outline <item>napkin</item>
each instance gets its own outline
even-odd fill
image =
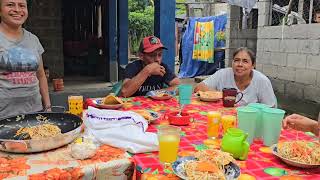
[[[93,135],[96,140],[102,144],[106,144],[123,149],[131,153],[140,153],[147,152],[158,151],[158,141],[156,133],[146,132],[148,126],[148,122],[140,115],[134,112],[130,111],[106,110],[102,110],[89,106],[85,118],[84,123],[86,127],[84,133]]]

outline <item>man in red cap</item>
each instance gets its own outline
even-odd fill
[[[125,75],[121,91],[121,96],[125,97],[136,96],[144,96],[147,92],[162,89],[166,87],[164,86],[169,86],[169,89],[174,87],[180,84],[179,78],[170,70],[166,64],[162,63],[162,57],[163,49],[168,49],[161,43],[160,39],[154,36],[150,36],[143,38],[140,44],[139,51],[139,56],[140,60],[135,61],[127,65],[125,71]]]

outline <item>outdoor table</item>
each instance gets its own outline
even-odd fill
[[[241,169],[242,177],[244,179],[291,179],[298,178],[311,180],[314,179],[320,179],[320,168],[312,169],[301,169],[289,166],[273,155],[270,148],[263,146],[262,140],[256,140],[251,146],[247,161],[237,161],[237,163]],[[192,100],[191,104],[185,107],[185,111],[193,115],[194,121],[188,126],[180,126],[182,129],[182,135],[180,143],[178,155],[187,155],[191,152],[208,148],[203,141],[207,139],[207,120],[206,115],[208,111],[220,111],[226,114],[231,114],[236,115],[236,108],[224,108],[221,101],[219,102],[203,102],[194,97]],[[154,122],[149,125],[148,131],[155,132],[158,125],[163,124],[168,124],[167,120],[164,118],[164,114],[173,111],[177,111],[179,106],[177,99],[175,98],[165,101],[159,101],[144,97],[136,97],[132,98],[124,99],[126,103],[122,110],[149,109],[161,113],[161,116],[158,121]],[[179,179],[173,173],[171,166],[163,166],[159,161],[157,152],[152,153],[143,153],[134,155],[133,158],[135,160],[137,173],[137,177],[142,176],[142,179],[147,179],[147,177]],[[280,138],[280,142],[284,140],[294,140],[297,138],[307,140],[316,140],[317,138],[311,134],[290,130],[282,130]],[[216,146],[220,146],[220,141],[216,141]],[[273,174],[269,174],[266,172],[278,172]]]
[[[0,155],[0,179],[20,180],[23,179],[37,180],[52,179],[70,180],[87,179],[126,179],[133,176],[134,168],[134,164],[132,160],[126,152],[117,148],[111,147],[106,145],[102,145],[98,149],[96,154],[92,158],[84,160],[75,160],[70,154],[70,146],[65,146],[58,149],[40,153],[26,154],[16,154],[1,152]]]

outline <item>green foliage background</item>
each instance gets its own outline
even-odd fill
[[[154,24],[154,8],[153,1],[143,0],[130,0],[128,1],[129,9],[129,37],[130,47],[131,53],[136,53],[138,52],[139,44],[142,38],[146,36],[151,35],[153,34]]]
[[[153,35],[154,33],[154,0],[128,0],[129,16],[129,41],[131,53],[133,53],[134,54],[138,52],[139,45],[142,38],[149,35]],[[185,5],[181,4],[177,5],[176,6],[176,13],[179,14],[185,14],[186,10]],[[184,2],[187,0],[176,0],[176,2]]]

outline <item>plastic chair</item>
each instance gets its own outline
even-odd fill
[[[110,93],[112,93],[116,96],[119,96],[121,91],[123,81],[118,81],[120,82],[117,82],[113,85]]]

